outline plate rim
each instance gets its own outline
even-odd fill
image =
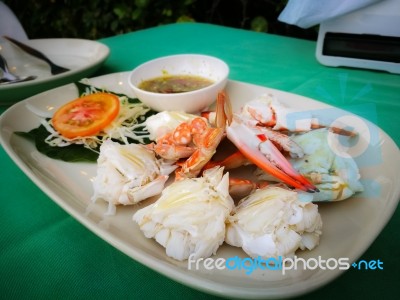
[[[60,41],[77,41],[85,45],[94,45],[98,47],[98,55],[94,61],[88,62],[82,66],[78,68],[73,69],[66,72],[55,75],[51,75],[47,77],[39,78],[34,80],[11,84],[9,85],[0,85],[0,96],[2,92],[11,92],[14,90],[28,88],[45,84],[49,84],[55,81],[65,79],[84,72],[102,64],[109,57],[110,53],[110,48],[105,44],[99,41],[90,40],[86,39],[72,38],[44,38],[40,39],[34,39],[23,41],[28,45],[35,46],[31,43],[42,42],[49,42],[55,44]],[[8,100],[3,103],[5,104],[16,101],[10,100],[12,101]],[[80,53],[74,53],[74,55],[80,55]],[[2,105],[3,101],[0,100],[0,105]]]

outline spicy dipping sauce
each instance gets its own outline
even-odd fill
[[[200,76],[192,75],[164,75],[159,77],[158,77],[141,82],[138,87],[143,90],[151,92],[160,93],[180,93],[192,91],[200,89],[208,86],[214,83],[212,80]]]

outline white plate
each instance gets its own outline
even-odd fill
[[[0,39],[0,53],[7,61],[10,70],[20,76],[34,75],[38,76],[35,80],[5,85],[0,85],[0,105],[15,103],[17,101],[47,90],[79,80],[92,74],[97,70],[109,55],[109,48],[105,45],[95,41],[79,39],[36,39],[24,41],[24,43],[44,53],[50,60],[59,65],[71,70],[54,76],[50,72],[50,67],[43,61],[28,54],[16,46],[4,39]]]
[[[103,215],[107,208],[106,204],[101,202],[91,205],[90,198],[92,194],[91,180],[96,172],[96,164],[78,163],[67,163],[47,158],[36,151],[33,143],[12,134],[16,131],[27,131],[39,125],[39,120],[26,108],[27,104],[32,105],[39,109],[52,111],[62,104],[78,96],[74,85],[70,84],[32,97],[16,104],[4,113],[0,120],[0,140],[5,150],[21,169],[50,197],[64,209],[92,231],[117,248],[141,263],[181,283],[206,292],[233,298],[245,298],[249,299],[289,297],[306,293],[328,283],[341,274],[342,270],[321,270],[323,269],[288,271],[284,277],[280,271],[264,271],[258,270],[249,275],[245,275],[244,271],[216,270],[188,270],[186,262],[178,262],[167,257],[163,248],[151,239],[146,239],[132,220],[133,213],[140,207],[145,206],[149,202],[130,207],[118,207],[116,215],[105,219]],[[297,256],[305,259],[322,257],[322,259],[346,257],[350,263],[357,260],[376,238],[396,209],[400,193],[398,182],[400,175],[400,159],[398,149],[389,136],[375,126],[348,113],[341,112],[341,116],[354,121],[362,139],[368,139],[374,144],[374,131],[376,135],[376,147],[363,151],[368,155],[381,155],[381,159],[374,161],[375,157],[366,157],[367,166],[360,165],[362,178],[368,182],[367,192],[342,202],[320,204],[320,210],[324,226],[320,245],[312,251],[297,252]],[[328,110],[333,116],[336,109],[316,101],[293,94],[235,81],[230,81],[226,87],[237,110],[243,103],[266,91],[273,92],[283,102],[296,108]],[[92,84],[114,91],[132,95],[127,84],[128,73],[117,73],[91,79]],[[246,257],[241,249],[223,245],[218,251],[216,257],[230,258],[235,256]]]

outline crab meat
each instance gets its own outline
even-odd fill
[[[229,173],[223,174],[223,168],[215,167],[204,172],[202,177],[186,179],[176,181],[164,189],[160,197],[155,203],[137,211],[133,217],[146,237],[153,238],[166,249],[166,255],[181,261],[186,259],[191,255],[195,258],[205,258],[215,254],[225,237],[225,220],[235,205],[229,194]]]
[[[188,122],[198,117],[197,115],[185,113],[186,112],[172,111],[163,111],[149,117],[145,120],[146,127],[149,133],[149,138],[154,141],[160,138],[176,129],[181,123]]]
[[[124,145],[108,140],[100,146],[100,154],[97,163],[97,174],[93,181],[94,194],[91,200],[101,199],[109,203],[109,207],[108,214],[115,214],[115,205],[127,205],[134,204],[153,196],[161,193],[169,174],[174,171],[176,167],[170,162],[163,160],[156,159],[154,153],[143,145],[133,144]]]
[[[302,119],[291,122],[291,114],[296,113],[297,111],[284,105],[272,94],[268,93],[269,94],[263,94],[251,101],[245,104],[242,109],[241,115],[250,119],[259,124],[272,128],[272,130],[287,130],[292,132],[301,131],[309,131],[314,126],[318,126],[318,120],[312,116],[311,112],[302,112]]]
[[[240,247],[252,258],[261,257],[267,259],[271,257],[293,257],[297,249],[307,250],[311,250],[319,244],[320,235],[322,234],[322,222],[317,205],[310,202],[312,196],[307,193],[293,191],[277,186],[267,186],[269,187],[257,190],[248,196],[242,199],[234,209],[231,216],[227,217],[226,243],[233,246]]]
[[[304,110],[300,111],[297,109],[289,107],[282,103],[272,94],[269,93],[260,95],[260,96],[244,105],[240,113],[242,117],[247,119],[257,125],[269,128],[275,131],[287,131],[292,133],[307,132],[314,129],[324,128],[328,128],[333,132],[343,135],[350,136],[355,136],[358,134],[353,131],[345,129],[347,126],[339,122],[335,121],[335,127],[331,127],[328,125],[332,123],[328,116],[324,116],[320,114],[316,114],[311,110]]]

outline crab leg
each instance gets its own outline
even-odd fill
[[[177,171],[176,176],[177,179],[196,177],[201,171],[215,153],[216,149],[224,135],[224,130],[221,128],[203,128],[201,134],[195,136],[193,139],[196,149],[190,157],[182,164],[181,163],[181,168]]]
[[[242,109],[242,115],[249,117],[261,126],[269,127],[276,131],[307,132],[314,129],[327,128],[334,133],[352,137],[357,136],[357,132],[343,128],[344,124],[340,125],[342,127],[333,127],[328,125],[330,121],[326,120],[320,120],[321,116],[318,117],[313,115],[312,112],[303,112],[302,119],[297,120],[297,122],[287,122],[290,115],[296,111],[287,107],[282,103],[281,103],[271,94],[264,94],[247,103]],[[324,124],[320,124],[321,121]]]
[[[269,182],[266,181],[256,182],[246,179],[236,178],[229,177],[229,194],[233,197],[237,199],[241,199],[247,196],[251,193],[258,189],[263,188],[269,185]]]
[[[224,166],[224,169],[227,170],[233,169],[250,164],[252,163],[239,151],[238,151],[219,161],[211,160],[205,165],[203,169],[210,169],[217,166]]]

